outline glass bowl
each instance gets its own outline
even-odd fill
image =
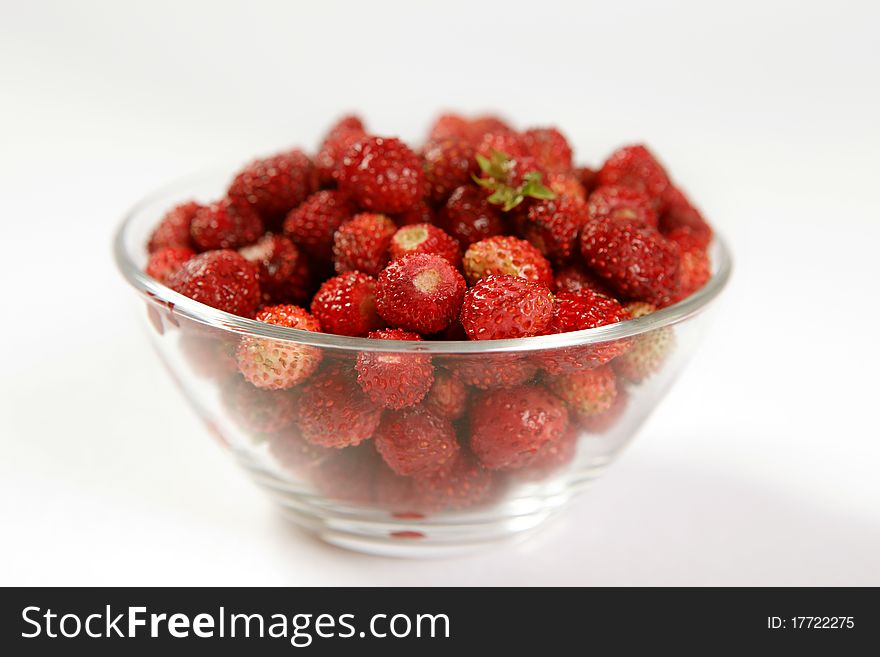
[[[115,256],[119,269],[143,302],[140,311],[157,352],[211,433],[294,522],[328,542],[358,551],[397,556],[430,556],[457,552],[534,530],[560,510],[615,459],[660,401],[688,360],[707,326],[707,310],[726,284],[731,272],[730,254],[718,236],[711,247],[714,275],[704,288],[679,303],[637,319],[593,329],[535,338],[466,342],[369,340],[284,328],[234,316],[179,295],[145,274],[147,237],[167,208],[189,199],[208,201],[222,195],[229,177],[225,171],[184,180],[150,195],[127,214],[115,237]],[[399,476],[383,462],[372,438],[379,425],[419,411],[383,411],[366,398],[356,380],[358,358],[375,363],[418,363],[430,388],[422,405],[430,408],[433,421],[423,423],[426,441],[455,435],[441,447],[451,453],[443,471]],[[290,390],[266,391],[251,386],[237,371],[234,353],[243,339],[280,349],[308,350],[322,362],[308,381]],[[586,405],[573,393],[579,382],[605,390]],[[522,432],[542,438],[523,448]],[[596,366],[620,351],[630,355]],[[351,443],[342,449],[325,445]]]

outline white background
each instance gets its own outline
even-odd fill
[[[0,9],[0,267],[2,271],[0,391],[0,584],[880,584],[880,434],[877,424],[880,224],[880,52],[880,9],[872,2],[585,3],[369,2],[1,2]],[[584,163],[598,163],[616,144],[647,140],[732,243],[737,267],[710,334],[691,366],[618,463],[566,516],[531,541],[448,561],[398,561],[357,555],[324,546],[291,527],[212,443],[162,370],[135,320],[132,294],[112,267],[109,240],[122,213],[146,192],[185,173],[302,143],[312,148],[331,119],[350,108],[361,111],[375,131],[417,138],[438,109],[500,110],[522,125],[556,122],[570,135]]]

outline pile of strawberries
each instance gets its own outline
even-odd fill
[[[497,117],[467,118],[447,113],[435,121],[424,144],[417,151],[396,138],[372,136],[357,117],[344,117],[330,129],[314,158],[296,149],[250,163],[234,177],[224,198],[206,205],[190,201],[168,211],[149,239],[147,273],[179,293],[226,312],[284,327],[380,340],[486,340],[529,337],[589,329],[642,316],[679,301],[701,288],[712,275],[707,250],[713,231],[645,146],[626,146],[614,152],[598,170],[574,165],[571,145],[556,127],[517,131]],[[254,432],[274,435],[273,450],[280,462],[322,464],[312,472],[315,481],[356,488],[360,473],[369,473],[369,500],[433,509],[457,507],[487,498],[494,473],[515,471],[534,477],[570,460],[580,430],[603,431],[623,409],[627,395],[621,381],[637,383],[658,370],[674,339],[669,329],[636,338],[542,352],[530,358],[505,353],[465,357],[438,365],[427,353],[362,351],[353,362],[329,358],[317,347],[245,336],[226,355],[236,373],[223,396]]]

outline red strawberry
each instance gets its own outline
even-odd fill
[[[261,299],[257,269],[237,252],[228,250],[217,250],[200,254],[188,260],[170,278],[168,285],[177,292],[194,300],[226,312],[243,317],[252,318]]]
[[[665,191],[670,184],[668,176],[663,168],[646,147],[642,145],[634,145],[620,148],[607,159],[598,173],[597,178],[599,185],[616,185],[633,188],[645,194],[654,205],[655,209],[659,209]]]
[[[331,260],[335,231],[354,216],[355,208],[344,194],[336,190],[322,190],[314,194],[287,215],[283,227],[284,233],[316,259]]]
[[[435,214],[433,209],[423,200],[419,200],[417,204],[413,206],[408,210],[402,213],[394,215],[392,218],[398,226],[405,226],[425,223],[434,224],[435,220]]]
[[[540,387],[522,387],[511,389],[490,391],[477,398],[472,407],[470,433],[470,445],[473,452],[484,466],[491,469],[514,469],[526,466],[534,459],[539,450],[547,444],[559,441],[565,434],[568,427],[568,414],[561,400]]]
[[[267,435],[266,440],[270,454],[283,471],[299,478],[306,476],[314,469],[321,466],[324,461],[330,459],[338,451],[313,445],[303,439],[298,429],[294,426],[290,426],[281,431]]]
[[[399,409],[417,404],[425,397],[434,380],[434,368],[429,355],[410,353],[378,352],[365,351],[358,354],[356,366],[358,382],[363,390],[375,403],[388,408]],[[369,338],[379,340],[421,341],[421,337],[417,334],[397,329],[384,329],[368,333]]]
[[[236,249],[254,242],[264,233],[264,225],[259,215],[248,205],[238,205],[229,199],[224,199],[198,209],[194,214],[191,224],[191,233],[192,239],[198,250],[204,251],[222,249]]]
[[[186,202],[173,208],[165,214],[150,236],[148,244],[148,252],[152,254],[161,249],[173,247],[180,248],[194,248],[193,244],[190,229],[193,218],[198,210],[202,208],[201,204],[194,202]]]
[[[365,336],[370,332],[382,328],[384,323],[376,311],[376,279],[360,272],[349,272],[327,280],[316,293],[311,304],[311,312],[317,318],[325,332],[341,335],[356,336]]]
[[[705,250],[711,242],[714,233],[709,225],[680,189],[670,185],[664,194],[662,208],[660,216],[660,230],[665,234],[669,234],[680,228],[686,228],[692,233],[699,246]]]
[[[273,433],[282,430],[291,425],[295,418],[294,398],[287,391],[275,390],[260,390],[239,377],[234,377],[222,389],[221,400],[231,419],[245,431],[256,433]]]
[[[344,156],[347,150],[366,135],[362,121],[357,116],[345,116],[333,125],[320,146],[315,162],[321,184],[331,186],[337,183],[342,166]]]
[[[385,462],[395,473],[405,476],[420,475],[448,468],[458,454],[460,447],[456,439],[454,429],[448,420],[437,417],[423,407],[416,407],[386,413],[375,435],[375,447]]]
[[[658,224],[658,217],[650,198],[640,191],[633,188],[620,186],[602,186],[595,189],[590,195],[587,207],[590,219],[605,219],[634,221],[657,228]]]
[[[458,267],[461,260],[461,255],[458,243],[455,239],[441,229],[428,223],[406,225],[397,230],[392,239],[390,245],[391,260],[395,260],[407,255],[415,253],[422,253],[438,255],[444,258],[454,267]]]
[[[608,297],[613,297],[614,293],[610,290],[604,280],[591,271],[585,268],[582,264],[577,263],[573,263],[557,270],[555,278],[555,289],[559,292],[577,292],[583,289],[588,289]]]
[[[513,130],[507,122],[500,117],[493,115],[482,115],[474,118],[469,121],[469,128],[471,143],[475,144],[479,144],[487,133],[502,133],[513,132]]]
[[[702,237],[696,234],[689,228],[683,226],[674,229],[666,235],[667,239],[676,243],[679,247],[681,255],[679,282],[679,288],[672,300],[677,301],[684,299],[702,288],[711,279],[711,264],[709,256],[704,247]]]
[[[389,259],[389,246],[396,229],[395,224],[387,217],[381,214],[361,213],[343,225],[336,231],[333,247],[334,265],[337,273],[341,274],[350,271],[359,271],[375,277],[385,266]]]
[[[268,233],[254,244],[239,250],[241,255],[258,267],[260,284],[264,302],[270,304],[288,303],[292,301],[305,302],[310,296],[311,282],[306,258],[288,238]]]
[[[249,205],[269,226],[278,226],[286,214],[305,200],[318,186],[318,176],[313,163],[301,150],[295,149],[251,162],[237,174],[230,185],[227,193],[229,198],[238,206]]]
[[[160,282],[167,285],[172,275],[181,268],[183,264],[195,255],[194,251],[188,247],[166,247],[152,252],[148,260],[146,268],[146,273]]]
[[[469,140],[471,135],[471,122],[467,119],[459,115],[451,113],[439,115],[429,129],[427,141],[433,141],[451,138],[465,140]]]
[[[474,506],[488,500],[493,488],[493,476],[491,472],[480,465],[479,461],[470,454],[459,452],[451,465],[438,471],[421,475],[413,479],[412,491],[417,501],[417,507],[428,512],[437,512],[447,510],[458,510]]]
[[[379,275],[376,295],[378,312],[382,318],[395,327],[423,334],[436,333],[448,327],[458,316],[467,285],[460,273],[444,258],[438,255],[415,253],[394,261]]]
[[[468,394],[466,386],[460,379],[445,371],[437,371],[433,384],[425,397],[423,405],[437,416],[453,421],[462,416],[467,408]]]
[[[639,383],[659,371],[675,344],[675,336],[671,326],[664,326],[636,336],[631,341],[631,345],[629,349],[613,361],[615,372],[622,378],[633,383]],[[641,302],[634,302],[626,305],[626,310],[633,319],[651,314],[657,310],[655,306]]]
[[[581,228],[587,220],[587,205],[571,196],[560,196],[553,200],[536,201],[529,207],[524,228],[524,237],[543,254],[556,262],[566,262],[577,250],[577,239]]]
[[[466,251],[463,261],[465,275],[469,283],[473,284],[490,275],[508,275],[543,284],[548,287],[553,286],[553,272],[550,264],[540,251],[527,241],[510,236],[495,236],[472,244]]]
[[[564,172],[552,172],[548,174],[546,182],[548,187],[559,197],[567,197],[584,203],[587,201],[588,193],[581,181],[580,177],[575,172],[566,171]]]
[[[554,311],[553,295],[547,287],[539,283],[508,275],[490,275],[480,281],[466,293],[461,312],[461,322],[470,340],[483,340],[527,337],[544,334],[550,326]]]
[[[576,456],[579,431],[574,427],[570,426],[563,436],[557,441],[545,443],[535,454],[528,466],[517,471],[516,475],[518,479],[528,481],[539,481],[548,477],[571,463]]]
[[[597,187],[598,183],[597,179],[598,175],[597,171],[589,167],[583,166],[575,169],[575,173],[580,181],[580,182],[586,193],[588,195]]]
[[[476,158],[481,171],[481,177],[475,180],[489,195],[487,200],[491,203],[500,206],[504,212],[508,212],[528,199],[555,199],[555,193],[541,181],[545,173],[535,158],[528,155],[512,155],[504,151],[492,150],[490,155],[477,154]]]
[[[488,360],[485,356],[463,356],[455,360],[450,366],[456,377],[466,384],[484,390],[522,386],[534,378],[537,372],[537,367],[528,359],[518,354],[508,354],[501,353],[492,355]]]
[[[572,150],[566,139],[557,128],[535,128],[527,130],[521,137],[528,154],[534,157],[546,172],[562,172],[569,171],[572,167]]]
[[[501,153],[513,159],[530,155],[528,148],[522,135],[510,129],[506,129],[498,131],[491,131],[484,134],[475,151],[487,159],[491,159],[494,153]]]
[[[615,323],[629,319],[629,314],[616,300],[589,289],[584,289],[577,292],[561,292],[556,295],[556,305],[548,333],[562,333],[589,329]],[[630,342],[624,338],[608,341],[561,348],[542,354],[543,368],[550,373],[572,372],[599,366],[610,361],[626,351]]]
[[[349,373],[341,368],[332,368],[320,372],[305,384],[296,403],[297,422],[303,437],[310,443],[325,447],[341,448],[359,444],[372,436],[380,421],[382,410],[365,395]]]
[[[290,388],[301,383],[313,374],[322,359],[322,352],[317,348],[285,341],[243,336],[239,344],[236,357],[239,369],[246,380],[258,388],[273,390]],[[287,304],[267,307],[256,315],[256,320],[279,326],[307,331],[320,332],[321,328],[319,322],[301,307]]]
[[[617,391],[616,379],[610,366],[603,366],[597,368],[557,375],[550,378],[548,384],[551,390],[567,404],[572,413],[579,417],[586,417],[600,414],[607,411],[612,407]]]
[[[401,141],[395,138],[365,137],[353,145],[345,154],[339,180],[340,189],[350,194],[357,204],[370,211],[395,214],[405,211],[418,203],[424,192],[424,178],[420,158]]]
[[[677,245],[667,240],[655,229],[638,222],[618,220],[590,220],[582,229],[580,249],[585,263],[605,279],[623,296],[660,305],[665,305],[677,290],[680,258]]]
[[[372,444],[362,444],[344,449],[331,449],[330,454],[310,471],[313,487],[323,496],[332,500],[338,500],[348,504],[371,505],[375,503],[375,486],[377,469],[385,467]]]
[[[617,393],[611,407],[602,413],[580,418],[578,423],[579,427],[591,433],[598,434],[606,433],[615,426],[627,408],[629,399],[629,394],[625,387],[618,385]]]
[[[440,227],[458,241],[462,248],[466,248],[471,244],[485,238],[502,234],[504,229],[501,218],[496,208],[488,202],[483,192],[476,187],[468,185],[457,188],[450,196],[438,217],[437,222]]]
[[[470,183],[472,174],[476,174],[479,170],[476,163],[474,148],[464,139],[448,138],[440,140],[428,142],[423,149],[423,163],[427,193],[428,198],[435,204],[443,204],[455,189],[462,185]]]

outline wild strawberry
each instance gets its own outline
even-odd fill
[[[329,455],[318,463],[310,472],[312,485],[321,495],[329,499],[344,502],[348,504],[371,505],[375,504],[375,486],[377,469],[385,467],[372,444],[361,444],[343,449],[331,449]]]
[[[466,118],[456,114],[450,113],[446,113],[437,117],[437,118],[428,130],[427,142],[453,138],[451,139],[469,140],[471,135],[471,122]]]
[[[625,297],[662,305],[668,302],[677,290],[680,258],[677,245],[667,240],[655,229],[638,222],[618,220],[596,219],[588,222],[582,230],[580,247],[585,263],[609,282],[612,287]]]
[[[564,172],[553,172],[547,175],[546,185],[559,197],[567,197],[584,203],[587,201],[588,193],[577,174],[569,171]]]
[[[425,223],[404,226],[398,229],[391,240],[390,247],[391,260],[395,260],[407,255],[415,253],[422,253],[438,255],[444,258],[454,267],[458,267],[461,260],[461,255],[458,243],[455,239],[438,227]]]
[[[197,209],[191,223],[191,236],[197,250],[204,251],[222,249],[236,249],[254,242],[264,233],[264,224],[259,215],[248,205],[239,205],[227,198]]]
[[[395,138],[365,137],[353,145],[345,154],[339,180],[340,189],[350,194],[358,205],[369,211],[394,214],[406,211],[417,203],[424,193],[424,178],[420,158],[401,141]]]
[[[520,386],[532,380],[537,375],[537,367],[530,359],[518,354],[508,354],[501,353],[492,355],[491,360],[481,356],[463,356],[457,359],[450,365],[450,369],[460,381],[470,386],[485,390],[501,388],[510,388]]]
[[[553,200],[536,201],[529,207],[524,228],[524,237],[545,256],[557,262],[567,261],[577,250],[577,239],[581,228],[587,219],[587,207],[585,203],[569,196],[560,196]]]
[[[492,492],[494,480],[492,473],[483,467],[474,456],[460,451],[450,466],[437,471],[420,475],[412,480],[412,489],[418,508],[428,512],[437,512],[447,510],[458,510],[474,506],[488,500]]]
[[[331,260],[335,231],[355,215],[355,207],[344,194],[336,190],[322,190],[314,194],[288,214],[283,225],[284,232],[293,242],[302,247],[314,258],[324,260]]]
[[[615,372],[622,378],[633,383],[638,383],[658,372],[674,347],[675,338],[672,326],[665,326],[638,335],[632,338],[630,348],[612,362]],[[657,310],[655,306],[641,302],[631,302],[625,308],[633,319],[651,314]]]
[[[579,263],[572,263],[561,268],[556,271],[555,282],[555,288],[557,292],[577,292],[583,289],[588,289],[608,297],[614,297],[614,294],[607,285],[603,279]]]
[[[295,419],[294,399],[289,392],[280,390],[260,390],[239,377],[227,381],[221,392],[221,399],[225,409],[233,421],[245,431],[262,434],[280,431],[292,424]]]
[[[146,268],[146,273],[163,284],[167,284],[173,274],[187,261],[195,255],[194,251],[187,247],[165,247],[151,253]]]
[[[269,453],[282,470],[297,477],[307,476],[315,468],[320,467],[321,463],[331,458],[338,451],[311,444],[303,439],[298,428],[290,425],[283,430],[266,435],[266,441]]]
[[[602,186],[597,188],[591,193],[587,206],[589,217],[593,219],[602,219],[634,221],[657,228],[658,224],[658,217],[650,198],[634,188],[618,186]]]
[[[311,305],[311,312],[321,324],[323,331],[339,335],[362,337],[384,326],[384,321],[379,316],[376,309],[376,279],[361,272],[350,272],[326,280],[313,298]]]
[[[662,208],[660,215],[660,230],[665,234],[669,234],[678,229],[684,228],[690,231],[699,246],[705,250],[711,242],[714,233],[709,225],[680,189],[670,185],[664,194]]]
[[[575,174],[578,178],[587,195],[589,195],[598,185],[597,176],[598,178],[598,172],[590,167],[583,166],[575,169]]]
[[[294,149],[289,151],[251,162],[236,175],[229,187],[227,195],[237,206],[248,205],[270,226],[278,228],[286,213],[300,204],[318,188],[318,176],[313,163],[301,150]]]
[[[395,473],[405,476],[420,475],[448,468],[458,454],[460,447],[456,439],[454,429],[448,420],[437,417],[423,407],[416,407],[386,413],[375,434],[374,442],[377,450],[385,462]]]
[[[456,420],[462,416],[467,408],[468,394],[465,384],[458,378],[446,371],[438,371],[423,403],[425,407],[436,415],[452,421]]]
[[[468,281],[473,284],[490,275],[508,275],[539,283],[548,287],[553,286],[553,272],[550,264],[540,251],[527,241],[510,236],[495,236],[472,244],[467,250],[463,259],[464,272]]]
[[[645,194],[654,205],[655,209],[659,209],[661,204],[663,195],[670,183],[667,173],[646,147],[642,145],[634,145],[620,148],[607,159],[598,173],[597,178],[599,185],[616,185],[633,188]]]
[[[471,414],[470,447],[482,464],[489,469],[515,469],[528,465],[543,446],[560,440],[566,433],[568,426],[568,413],[561,400],[540,387],[521,387],[512,389],[490,391],[478,397],[474,402]]]
[[[573,461],[577,453],[578,431],[576,427],[569,426],[569,428],[559,440],[546,443],[536,452],[529,465],[517,471],[516,476],[518,480],[533,481],[540,481],[568,465]]]
[[[476,158],[482,174],[474,180],[490,194],[487,200],[492,204],[500,206],[504,212],[508,212],[528,199],[555,199],[555,193],[542,182],[544,173],[536,159],[527,155],[511,155],[502,151],[494,150],[487,156],[478,153]]]
[[[342,166],[344,156],[348,149],[361,139],[367,135],[362,122],[357,116],[345,116],[333,125],[322,142],[315,159],[316,167],[321,184],[327,186],[335,186],[338,180]]]
[[[448,138],[440,140],[428,142],[425,146],[422,153],[427,195],[434,204],[443,204],[455,189],[462,185],[470,183],[472,174],[476,174],[478,170],[475,158],[475,150],[465,139]]]
[[[391,217],[397,225],[401,227],[416,224],[421,224],[425,223],[434,225],[436,216],[433,209],[422,199],[408,210],[402,213],[397,214]]]
[[[217,250],[203,253],[186,261],[169,279],[168,285],[178,293],[217,309],[236,315],[248,318],[253,318],[261,298],[257,269],[237,252],[228,250]]]
[[[376,302],[379,315],[393,326],[423,334],[435,333],[448,327],[458,316],[467,285],[460,273],[444,258],[438,255],[417,253],[405,256],[393,262],[379,274],[376,295]]]
[[[322,359],[322,352],[317,348],[285,341],[243,336],[239,344],[236,357],[239,369],[246,380],[258,388],[270,390],[287,389],[301,383],[313,374]],[[255,319],[269,324],[307,331],[320,332],[321,328],[319,322],[306,311],[298,306],[288,304],[267,307],[258,313]]]
[[[563,333],[594,328],[627,320],[630,314],[614,299],[588,289],[584,289],[577,292],[561,292],[556,295],[556,302],[553,318],[547,333]],[[551,373],[574,372],[603,365],[626,351],[630,342],[626,339],[616,339],[611,341],[559,348],[542,355],[542,368]]]
[[[500,153],[505,154],[508,158],[515,159],[527,156],[531,157],[528,148],[522,135],[509,129],[497,131],[491,131],[484,134],[476,149],[477,154],[489,161],[495,153]],[[536,158],[532,158],[537,162]]]
[[[152,254],[161,249],[174,247],[179,248],[194,248],[193,244],[190,229],[193,218],[198,210],[202,208],[201,204],[194,202],[187,202],[174,207],[166,213],[151,234],[148,243],[148,252]]]
[[[438,226],[457,240],[462,248],[466,249],[469,245],[482,239],[502,234],[504,230],[503,223],[497,209],[488,202],[484,194],[476,187],[468,185],[459,187],[453,192],[440,212],[437,221]]]
[[[241,255],[258,267],[260,284],[264,303],[272,305],[296,301],[302,303],[308,299],[311,283],[306,257],[300,251],[288,238],[268,233],[254,244],[239,250]]]
[[[341,274],[350,271],[359,271],[375,277],[385,266],[389,259],[389,246],[396,229],[394,223],[387,217],[381,214],[361,213],[339,228],[335,234],[333,247],[334,265],[337,273]]]
[[[578,426],[584,430],[594,434],[603,434],[609,432],[617,423],[627,408],[629,400],[629,394],[625,387],[618,382],[618,388],[613,403],[609,409],[599,414],[578,418]]]
[[[522,141],[525,146],[527,153],[536,159],[544,171],[551,172],[563,172],[572,169],[572,150],[566,139],[557,128],[535,128],[527,130],[522,136]]]
[[[544,334],[550,326],[554,311],[553,295],[544,284],[509,275],[490,275],[480,281],[466,293],[461,310],[461,322],[470,340],[484,340],[527,337]]]
[[[586,417],[602,413],[610,409],[612,405],[617,392],[617,387],[614,372],[609,365],[595,368],[562,374],[551,377],[548,384],[552,391],[567,404],[572,413],[580,417]]]
[[[296,403],[297,424],[304,438],[310,443],[325,447],[341,448],[359,444],[372,436],[380,421],[382,410],[365,395],[350,374],[342,368],[330,368],[320,372],[305,384]]]
[[[365,393],[376,403],[387,408],[399,409],[417,404],[425,397],[434,380],[434,369],[429,355],[412,353],[378,352],[365,351],[358,354],[356,366],[358,382]],[[385,329],[368,333],[369,339],[386,340],[421,341],[421,335],[398,329]]]
[[[709,256],[704,247],[702,237],[694,233],[689,227],[680,226],[666,234],[667,239],[674,242],[678,245],[681,256],[679,272],[679,287],[672,300],[679,301],[689,296],[703,287],[711,277],[711,264]]]

